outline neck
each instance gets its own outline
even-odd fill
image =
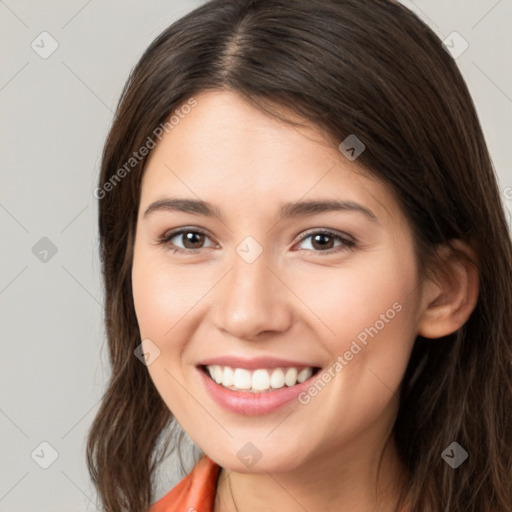
[[[380,448],[357,443],[342,452],[335,449],[308,460],[291,471],[280,473],[247,474],[224,470],[220,473],[214,512],[259,512],[263,510],[270,512],[295,512],[299,510],[321,510],[325,512],[368,512],[376,510],[380,512],[391,512],[395,511],[399,488],[403,485],[405,472],[398,459],[393,439],[390,435]],[[367,457],[361,457],[362,449],[366,453]],[[379,471],[379,458],[382,457]]]

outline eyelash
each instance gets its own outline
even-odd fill
[[[357,245],[355,241],[336,232],[328,229],[320,230],[309,230],[295,243],[298,244],[311,237],[318,234],[325,235],[335,238],[342,242],[342,244],[336,247],[323,251],[317,251],[306,249],[302,249],[319,254],[332,255],[343,251],[356,249]],[[197,228],[191,229],[183,228],[164,235],[158,239],[158,245],[166,246],[175,253],[186,254],[191,254],[196,253],[201,249],[184,249],[177,247],[172,247],[170,240],[176,236],[188,233],[202,234],[208,237],[208,234],[202,230]]]

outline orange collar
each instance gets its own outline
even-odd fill
[[[148,512],[213,512],[214,503],[215,499],[218,479],[221,467],[204,454],[198,461],[190,473],[186,476],[162,498],[157,503],[153,504]]]
[[[162,498],[157,502],[151,506],[149,512],[185,512],[189,510],[194,510],[204,512],[213,512],[213,508],[216,492],[218,476],[221,468],[205,454],[198,461],[190,473],[186,476]]]

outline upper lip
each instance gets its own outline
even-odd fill
[[[251,358],[247,358],[236,356],[219,356],[217,357],[208,358],[199,362],[197,366],[213,366],[211,365],[227,366],[232,368],[255,369],[292,367],[297,368],[305,368],[307,367],[316,368],[317,366],[307,363],[279,358],[262,356]]]

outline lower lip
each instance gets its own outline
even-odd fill
[[[316,375],[313,376],[302,383],[289,387],[286,386],[282,388],[267,392],[261,392],[255,393],[230,390],[218,384],[204,373],[199,367],[198,369],[204,386],[215,402],[227,410],[238,414],[250,416],[266,414],[273,412],[295,400],[299,394],[307,389]]]

